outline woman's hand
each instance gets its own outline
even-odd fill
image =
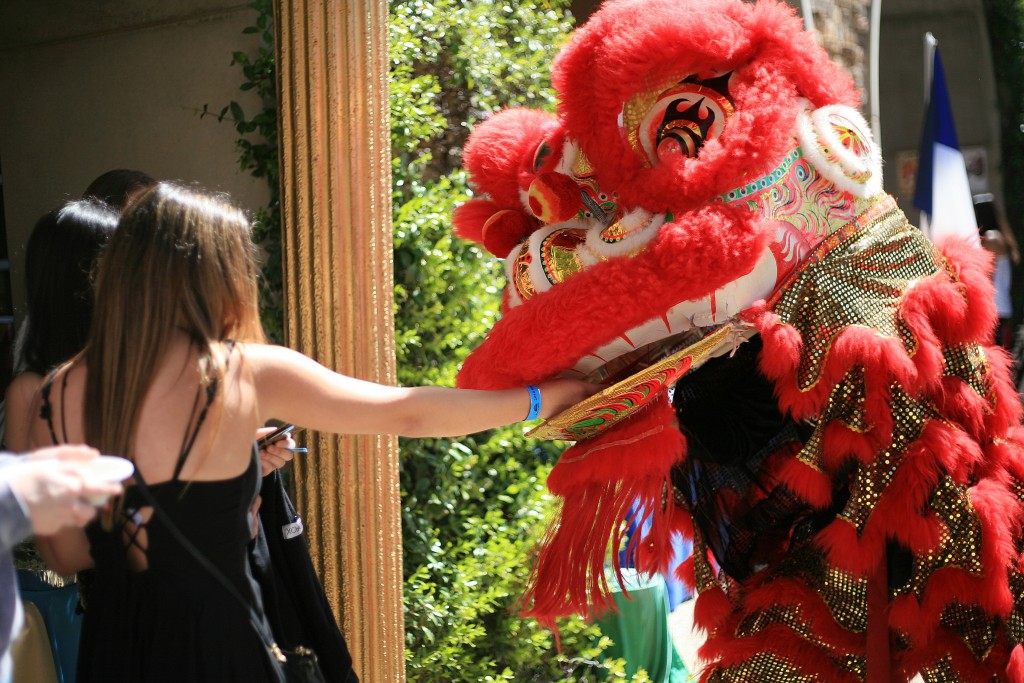
[[[275,470],[282,467],[294,458],[294,453],[291,449],[296,448],[296,442],[290,433],[277,440],[259,450],[262,476],[266,476]],[[256,437],[258,439],[274,431],[275,427],[264,427],[257,430]]]
[[[543,382],[537,386],[541,392],[541,402],[540,417],[546,419],[556,415],[603,389],[603,386],[586,381],[569,379],[555,379]]]

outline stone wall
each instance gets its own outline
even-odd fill
[[[868,50],[870,7],[870,0],[810,0],[815,30],[819,42],[834,60],[850,74],[861,93],[861,102],[867,102],[868,77]]]

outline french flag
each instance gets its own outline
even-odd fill
[[[921,210],[920,228],[935,243],[952,236],[966,237],[978,243],[978,230],[964,157],[960,151],[941,58],[934,38],[929,32],[926,36],[926,51],[930,52],[931,72],[930,91],[920,147],[914,206]]]

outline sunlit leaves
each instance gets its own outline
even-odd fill
[[[502,264],[478,247],[451,235],[451,216],[455,207],[472,195],[460,166],[461,149],[473,124],[500,108],[517,105],[551,109],[550,62],[570,25],[565,2],[458,2],[451,0],[391,2],[390,59],[395,302],[398,374],[401,384],[452,384],[460,362],[478,345],[499,316],[504,277]],[[599,667],[613,673],[619,663],[594,664],[601,647],[596,628],[568,619],[560,631],[563,653],[556,651],[551,633],[515,615],[515,606],[527,579],[531,554],[551,513],[553,501],[545,494],[544,480],[557,454],[551,445],[525,440],[521,425],[458,440],[411,440],[401,442],[405,584],[407,680],[420,682],[481,681],[583,681]]]

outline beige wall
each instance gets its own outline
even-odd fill
[[[247,4],[225,0],[106,0],[93,2],[0,2],[0,159],[14,298],[18,321],[23,313],[24,281],[22,247],[37,217],[69,198],[79,195],[93,178],[111,168],[135,168],[160,179],[194,180],[209,188],[227,191],[246,208],[254,210],[268,199],[266,184],[239,170],[233,125],[193,113],[207,103],[214,111],[235,99],[251,114],[260,106],[252,93],[238,90],[243,78],[240,66],[230,66],[233,51],[253,52],[257,39],[240,31],[255,21],[255,13]]]

